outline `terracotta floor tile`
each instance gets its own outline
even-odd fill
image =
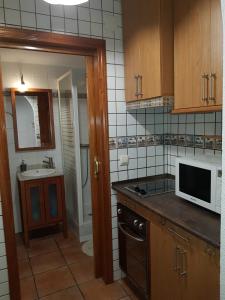
[[[84,295],[86,300],[117,300],[127,296],[126,292],[124,290],[118,282],[115,282],[109,285],[105,285],[102,280],[95,279],[82,284],[79,285],[79,286],[81,290]]]
[[[68,289],[67,289],[56,293],[45,297],[43,298],[40,299],[42,300],[82,300],[84,299],[82,295],[77,287],[73,287]]]
[[[67,267],[63,267],[61,268],[60,268],[43,273],[35,275],[35,279],[39,297],[47,296],[47,295],[55,293],[61,290],[66,289],[75,285],[75,282],[70,271]]]
[[[66,260],[68,264],[72,264],[80,262],[83,259],[87,259],[88,257],[87,255],[82,252],[80,248],[74,247],[70,247],[68,248],[63,248],[62,251],[63,255]]]
[[[50,253],[37,256],[35,256],[31,258],[30,259],[31,266],[34,274],[36,274],[48,271],[65,265],[65,261],[63,257],[60,253],[59,251],[55,252],[52,252]]]
[[[91,280],[95,278],[94,273],[94,263],[93,258],[88,257],[84,260],[83,258],[80,262],[73,264],[72,264],[69,266],[78,284],[86,282]]]
[[[35,286],[33,277],[30,277],[23,279],[20,281],[21,291],[21,300],[34,300],[38,299],[38,298]]]
[[[50,238],[46,239],[36,239],[31,241],[30,243],[30,247],[28,250],[29,257],[31,257],[39,255],[56,251],[58,251],[58,249],[56,243],[53,238]]]
[[[29,261],[27,260],[20,260],[18,261],[19,273],[19,278],[21,279],[32,276],[32,273]]]
[[[18,245],[17,248],[17,254],[18,260],[28,260],[28,255],[27,250],[24,245]]]
[[[68,234],[68,238],[65,239],[62,233],[58,234],[55,238],[55,240],[57,244],[61,249],[69,247],[75,247],[80,248],[80,243],[75,236],[75,234],[74,233],[70,233]]]

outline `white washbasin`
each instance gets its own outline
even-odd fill
[[[34,169],[26,171],[20,174],[23,176],[28,177],[38,177],[47,176],[52,174],[56,172],[56,170],[54,169],[48,169],[42,168],[44,169]]]

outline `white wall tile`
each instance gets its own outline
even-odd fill
[[[21,18],[22,26],[25,27],[36,27],[36,22],[35,15],[34,13],[26,12],[21,12]]]
[[[46,2],[42,0],[36,0],[36,12],[42,14],[50,15],[50,5]]]
[[[69,6],[64,6],[65,18],[69,18],[76,19],[78,18],[77,6],[71,6],[73,7]]]
[[[63,5],[50,5],[50,12],[52,16],[64,17],[64,9]]]
[[[78,22],[78,26],[80,35],[90,35],[91,31],[90,33],[90,22],[83,21],[79,20]]]
[[[50,30],[50,16],[39,14],[36,15],[37,21],[37,28],[42,29]]]
[[[100,23],[102,24],[103,21],[102,16],[102,12],[100,10],[96,10],[92,9],[91,8],[90,13],[91,22]]]
[[[3,283],[8,281],[8,273],[7,269],[3,269],[5,270],[0,270],[0,283]]]
[[[21,25],[20,15],[19,11],[10,9],[5,9],[5,18],[7,23],[11,25],[19,25],[17,26]]]
[[[64,19],[60,17],[51,17],[52,30],[54,31],[63,32],[65,30],[64,25]]]
[[[7,295],[9,292],[9,286],[8,282],[4,283],[1,283],[0,286],[0,299],[3,300],[4,299],[3,296]]]
[[[35,12],[35,0],[20,0],[21,10],[24,11],[31,12]]]

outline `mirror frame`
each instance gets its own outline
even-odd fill
[[[52,90],[50,89],[45,89],[31,88],[26,91],[22,93],[16,88],[12,88],[10,89],[11,93],[12,112],[13,124],[14,134],[15,148],[16,152],[31,151],[37,151],[49,149],[55,149],[55,135],[54,124],[53,103]],[[50,142],[48,145],[37,147],[31,147],[21,148],[19,147],[18,132],[17,122],[16,111],[16,96],[17,94],[24,95],[28,92],[36,93],[38,94],[42,93],[46,93],[48,94],[49,114],[50,136]]]

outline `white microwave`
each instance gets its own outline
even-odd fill
[[[222,165],[221,160],[215,159],[211,157],[204,159],[197,157],[176,157],[176,175],[175,179],[176,181],[176,195],[198,205],[218,213],[220,213],[221,209],[221,198],[222,176]]]

